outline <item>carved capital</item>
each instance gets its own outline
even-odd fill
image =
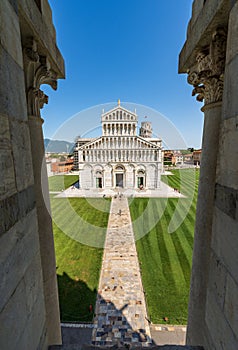
[[[206,105],[212,103],[222,101],[224,71],[225,67],[226,47],[227,34],[224,28],[217,28],[217,30],[213,33],[211,41],[209,46],[202,48],[198,53],[196,59],[196,63],[192,70],[188,72],[188,83],[194,86],[192,94],[193,96],[197,95],[197,100],[201,102],[204,100]]]
[[[28,103],[28,109],[29,115],[39,117],[41,117],[40,112],[40,108],[41,110],[44,106],[44,104],[48,104],[48,96],[40,89],[34,88],[30,88],[28,92],[28,97],[27,95]]]
[[[57,90],[57,77],[56,73],[52,70],[49,62],[45,56],[40,56],[40,62],[35,72],[34,81],[34,85],[38,87],[39,87],[43,84],[47,84],[51,86],[53,88],[51,89]]]
[[[40,112],[44,105],[48,103],[48,96],[39,88],[43,84],[49,84],[55,91],[57,88],[57,75],[52,69],[49,61],[46,56],[39,55],[36,41],[31,38],[28,38],[23,49],[25,79],[27,91],[27,96],[28,114],[37,117],[41,117]]]

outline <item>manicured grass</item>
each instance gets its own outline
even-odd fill
[[[90,202],[83,198],[54,198],[51,195],[51,203],[53,222],[54,237],[56,254],[60,309],[62,321],[78,321],[85,322],[92,321],[94,313],[90,313],[89,304],[95,305],[103,252],[103,248],[110,207],[110,200],[102,199],[94,199],[90,198]],[[92,245],[82,244],[82,242],[88,242]]]
[[[189,170],[174,170],[173,175],[163,177],[163,181],[172,186],[188,197],[179,199],[175,198],[164,199],[154,198],[149,199],[143,198],[133,199],[130,205],[130,209],[135,235],[135,237],[141,237],[141,227],[148,228],[148,222],[156,222],[155,226],[150,228],[149,232],[136,242],[137,250],[141,269],[143,285],[145,292],[148,312],[150,319],[153,323],[164,323],[163,317],[168,317],[170,324],[187,324],[187,315],[189,288],[192,258],[193,238],[199,171]],[[160,219],[158,219],[158,213],[160,213]],[[150,209],[146,211],[149,206]]]
[[[143,284],[145,291],[149,317],[153,323],[164,323],[163,318],[168,316],[170,324],[187,324],[187,311],[193,240],[193,234],[197,193],[197,185],[199,172],[184,171],[174,171],[173,176],[163,176],[163,181],[168,183],[172,187],[178,189],[189,198],[173,199],[138,199],[133,199],[130,204],[130,208],[136,237],[141,237],[141,232],[146,231],[149,223],[155,222],[145,236],[136,242],[142,275]],[[51,195],[51,205],[52,209],[57,265],[61,317],[61,321],[92,321],[93,314],[89,312],[89,304],[95,305],[98,284],[100,273],[104,242],[110,207],[110,201],[102,198],[56,198]],[[179,226],[169,224],[174,214]],[[52,180],[52,188],[57,188],[57,180]],[[194,184],[194,176],[196,177],[195,190],[193,194]],[[76,181],[72,178],[70,185]],[[158,212],[161,216],[158,221]],[[183,221],[183,215],[187,216]]]
[[[53,176],[48,178],[49,184],[49,190],[50,192],[57,191],[61,191],[63,188],[63,190],[67,188],[73,184],[78,181],[79,178],[78,175],[56,175],[58,176]]]

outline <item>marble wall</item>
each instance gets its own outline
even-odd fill
[[[61,343],[58,311],[54,315],[58,314],[58,318],[53,324],[47,315],[50,308],[58,309],[56,303],[47,302],[47,293],[52,296],[55,292],[52,285],[47,289],[45,282],[45,274],[42,268],[45,259],[41,245],[40,239],[38,201],[36,193],[41,190],[41,184],[37,183],[35,170],[33,164],[36,153],[32,152],[32,138],[30,122],[29,107],[32,102],[26,92],[28,88],[39,88],[31,82],[27,86],[28,73],[26,67],[25,50],[24,43],[35,40],[42,40],[42,47],[37,46],[42,55],[51,56],[51,66],[54,70],[56,79],[64,76],[64,69],[63,60],[56,46],[54,29],[51,19],[51,12],[47,0],[42,0],[41,13],[34,0],[0,0],[0,152],[0,162],[1,166],[0,179],[0,297],[0,346],[1,350],[18,349],[47,349],[49,344]],[[35,53],[35,64],[41,65],[36,54],[37,49],[35,46],[31,53]],[[54,251],[50,251],[50,255],[54,258]],[[39,114],[34,116],[39,119]]]
[[[205,349],[232,350],[238,349],[238,274],[237,270],[238,256],[238,129],[238,1],[213,0],[203,1],[195,0],[193,7],[193,14],[187,32],[187,40],[181,52],[179,68],[180,73],[188,73],[188,82],[193,85],[193,95],[197,95],[197,100],[204,103],[202,110],[204,112],[203,153],[197,210],[192,274],[190,294],[187,344],[203,345]]]

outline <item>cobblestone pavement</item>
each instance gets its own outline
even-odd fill
[[[101,346],[125,344],[144,346],[149,346],[151,342],[149,324],[148,325],[144,296],[133,232],[128,204],[127,200],[124,196],[121,198],[112,198],[111,208],[106,239],[97,300],[96,304],[92,344]]]

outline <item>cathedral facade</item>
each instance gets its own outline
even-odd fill
[[[162,143],[161,139],[152,137],[152,130],[151,123],[147,121],[142,122],[139,131],[139,136],[137,133],[138,117],[136,113],[128,110],[120,105],[120,101],[118,101],[118,105],[109,111],[101,115],[102,132],[102,136],[92,139],[85,139],[79,138],[76,143],[74,152],[75,156],[75,165],[79,172],[80,189],[92,189],[96,188],[109,189],[121,188],[130,189],[155,189],[160,187],[160,177],[162,170]]]

